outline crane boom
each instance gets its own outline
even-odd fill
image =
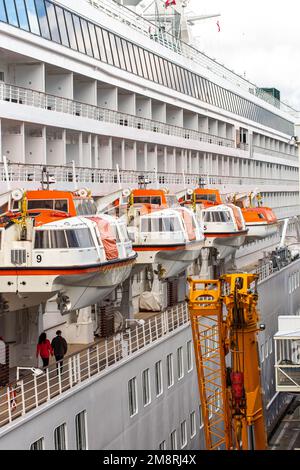
[[[257,338],[258,324],[256,282],[257,276],[253,274],[230,274],[222,276],[219,280],[197,280],[189,279],[190,286],[189,307],[202,411],[207,449],[266,449],[267,445],[263,411],[260,370]],[[226,366],[226,356],[230,351],[231,367]],[[251,291],[251,286],[255,281],[255,291]]]

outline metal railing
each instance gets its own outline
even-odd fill
[[[286,103],[282,102],[270,94],[266,92],[240,75],[222,65],[202,52],[166,32],[162,32],[158,26],[137,14],[125,6],[118,4],[112,0],[85,0],[94,7],[102,11],[109,16],[123,23],[165,47],[195,62],[209,70],[219,77],[226,80],[244,90],[294,117],[298,117],[298,112]]]
[[[69,99],[9,84],[0,83],[0,100],[16,103],[73,115],[111,124],[115,124],[141,130],[159,133],[166,135],[184,138],[211,144],[234,148],[234,140],[209,134],[202,132],[164,123],[146,118],[136,116],[92,105],[79,102]]]
[[[200,183],[209,186],[218,186],[226,184],[243,185],[247,184],[256,186],[269,185],[296,185],[298,184],[298,178],[293,180],[282,178],[279,179],[232,176],[186,174],[148,171],[120,170],[118,175],[117,170],[109,169],[102,169],[82,167],[76,167],[75,171],[77,183],[86,185],[93,184],[119,184],[123,187],[128,185],[137,187],[142,177],[148,180],[149,186],[158,184],[164,186],[175,185],[179,185],[183,188],[186,186],[198,187]],[[71,167],[45,164],[33,164],[9,163],[8,172],[9,181],[22,183],[27,182],[40,183],[42,179],[42,171],[46,167],[50,178],[53,178],[56,183],[73,183],[73,172]],[[6,173],[3,163],[0,163],[0,182],[6,182]]]
[[[271,155],[279,157],[287,158],[292,159],[296,161],[298,161],[298,156],[294,154],[290,153],[287,153],[275,150],[276,149],[270,149],[262,147],[255,145],[253,145],[253,148],[254,152],[259,153],[257,154]]]
[[[55,364],[49,366],[42,375],[37,376],[30,374],[25,375],[19,380],[12,383],[6,388],[0,389],[0,427],[7,425],[16,419],[24,416],[32,410],[50,401],[91,378],[99,378],[113,367],[126,361],[143,349],[150,346],[186,326],[189,322],[189,316],[186,302],[171,308],[164,312],[154,316],[143,323],[128,328],[124,331],[104,340],[100,340],[91,346],[64,358],[63,365],[59,364],[57,368]]]

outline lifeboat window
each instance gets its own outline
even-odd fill
[[[94,242],[90,231],[87,227],[82,229],[71,230],[37,230],[35,234],[35,238],[34,249],[44,249],[81,248],[87,248],[94,247]]]
[[[55,200],[54,203],[54,209],[59,211],[68,212],[68,201],[66,200]]]
[[[179,204],[177,199],[175,195],[166,195],[166,200],[168,207],[177,207]]]
[[[64,212],[68,212],[68,200],[66,199],[60,199],[58,200],[28,200],[28,210],[41,209],[59,210]]]
[[[119,229],[122,236],[125,242],[126,241],[130,241],[129,236],[126,225],[124,224],[119,224]]]
[[[49,233],[49,231],[36,231],[35,236],[35,241],[34,248],[37,249],[46,249],[50,248]]]
[[[216,194],[197,194],[196,192],[196,200],[198,201],[203,200],[207,201],[216,202]]]
[[[139,204],[152,204],[161,205],[161,197],[159,196],[138,196],[134,197],[134,203]]]
[[[68,247],[66,238],[65,231],[63,230],[51,230],[50,233],[51,248],[57,249],[62,248],[66,248]]]
[[[77,247],[84,248],[94,247],[94,242],[90,231],[87,227],[82,229],[70,230],[70,231],[74,232],[73,241],[75,236],[76,237],[77,245]],[[69,233],[69,230],[65,231]]]
[[[74,201],[76,209],[77,215],[93,215],[97,213],[97,208],[95,203],[91,200],[88,200],[76,199]]]
[[[265,218],[263,214],[262,213],[258,213],[258,217],[261,219],[264,219]]]
[[[141,219],[141,232],[170,232],[181,231],[181,228],[180,223],[178,219],[173,217],[168,217],[160,218],[156,217],[158,218],[149,218]]]
[[[114,238],[115,238],[117,243],[121,242],[120,241],[119,233],[116,225],[115,224],[111,224],[110,227],[113,233]]]

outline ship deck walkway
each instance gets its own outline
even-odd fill
[[[62,370],[53,363],[40,375],[28,372],[18,380],[11,381],[9,386],[0,389],[0,428],[9,424],[17,419],[21,419],[31,411],[59,397],[71,389],[80,385],[89,379],[99,377],[115,366],[127,360],[132,356],[138,354],[140,350],[145,348],[186,326],[190,322],[186,303],[181,303],[161,313],[153,313],[139,314],[137,319],[143,319],[145,322],[132,322],[127,329],[108,338],[98,340],[91,344],[80,349],[80,345],[73,345],[74,352],[64,357]]]

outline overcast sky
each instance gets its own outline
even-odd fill
[[[198,14],[220,13],[221,17],[198,22],[193,28],[193,35],[197,36],[198,47],[207,54],[241,75],[245,74],[246,78],[262,87],[275,87],[281,91],[281,100],[285,101],[298,110],[300,110],[300,3],[296,0],[206,0],[191,0],[189,8]],[[220,32],[218,32],[217,21],[220,25]]]

